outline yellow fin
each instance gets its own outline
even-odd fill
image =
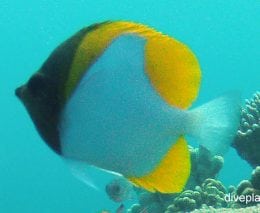
[[[180,137],[177,141],[168,152],[156,168],[150,173],[144,176],[140,177],[128,177],[129,180],[136,185],[146,189],[147,190],[153,192],[157,191],[163,193],[177,193],[182,191],[189,177],[191,165],[190,164],[190,155],[187,143],[184,137]]]
[[[188,108],[196,98],[199,90],[201,77],[200,67],[198,61],[193,53],[187,46],[176,40],[172,38],[165,36],[157,36],[148,40],[146,48],[146,72],[149,77],[152,84],[164,100],[171,105],[179,108],[184,109]]]

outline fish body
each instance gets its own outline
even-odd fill
[[[201,76],[198,60],[189,48],[177,40],[144,25],[128,22],[116,21],[97,24],[83,29],[59,46],[50,56],[37,73],[30,78],[27,84],[17,89],[16,94],[24,103],[40,134],[50,147],[64,158],[74,160],[106,170],[121,174],[133,183],[150,191],[168,192],[181,192],[190,174],[190,159],[187,142],[184,136],[191,135],[197,138],[199,143],[214,153],[223,153],[228,147],[232,140],[239,122],[239,100],[235,94],[219,98],[203,105],[197,109],[187,110],[198,95]]]

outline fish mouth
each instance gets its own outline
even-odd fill
[[[15,89],[15,95],[20,99],[22,99],[22,95],[24,90],[24,86],[23,85]]]

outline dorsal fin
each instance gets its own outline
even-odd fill
[[[201,76],[199,64],[195,56],[189,48],[180,42],[174,39],[167,36],[158,36],[152,38],[148,40],[146,48],[146,71],[153,85],[156,89],[163,99],[171,105],[177,107],[181,109],[185,109],[189,107],[196,98],[199,90]]]
[[[120,21],[116,21],[114,22],[107,22],[100,25],[86,34],[75,53],[67,81],[65,87],[65,100],[68,98],[82,76],[111,43],[113,39],[123,34],[136,34],[147,39],[147,44],[145,49],[146,69],[146,73],[154,87],[165,101],[172,105],[182,109],[188,108],[197,96],[200,84],[200,68],[197,59],[190,49],[185,45],[178,41],[151,28],[144,25],[130,22]]]

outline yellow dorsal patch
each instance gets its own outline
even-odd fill
[[[130,33],[136,34],[142,36],[148,40],[145,48],[145,57],[146,73],[152,84],[157,91],[165,101],[172,105],[183,109],[189,107],[197,95],[200,83],[200,70],[199,65],[195,56],[186,46],[174,39],[144,25],[130,22],[117,21],[100,24],[100,26],[86,34],[75,53],[67,81],[65,87],[65,100],[69,97],[79,80],[85,72],[96,60],[104,51],[114,39],[120,35]]]
[[[146,189],[147,190],[153,192],[157,191],[163,193],[177,193],[182,191],[189,177],[191,168],[190,161],[190,155],[187,143],[184,137],[180,137],[177,141],[168,152],[156,168],[150,173],[144,176],[140,177],[128,177],[129,180],[136,185]]]

